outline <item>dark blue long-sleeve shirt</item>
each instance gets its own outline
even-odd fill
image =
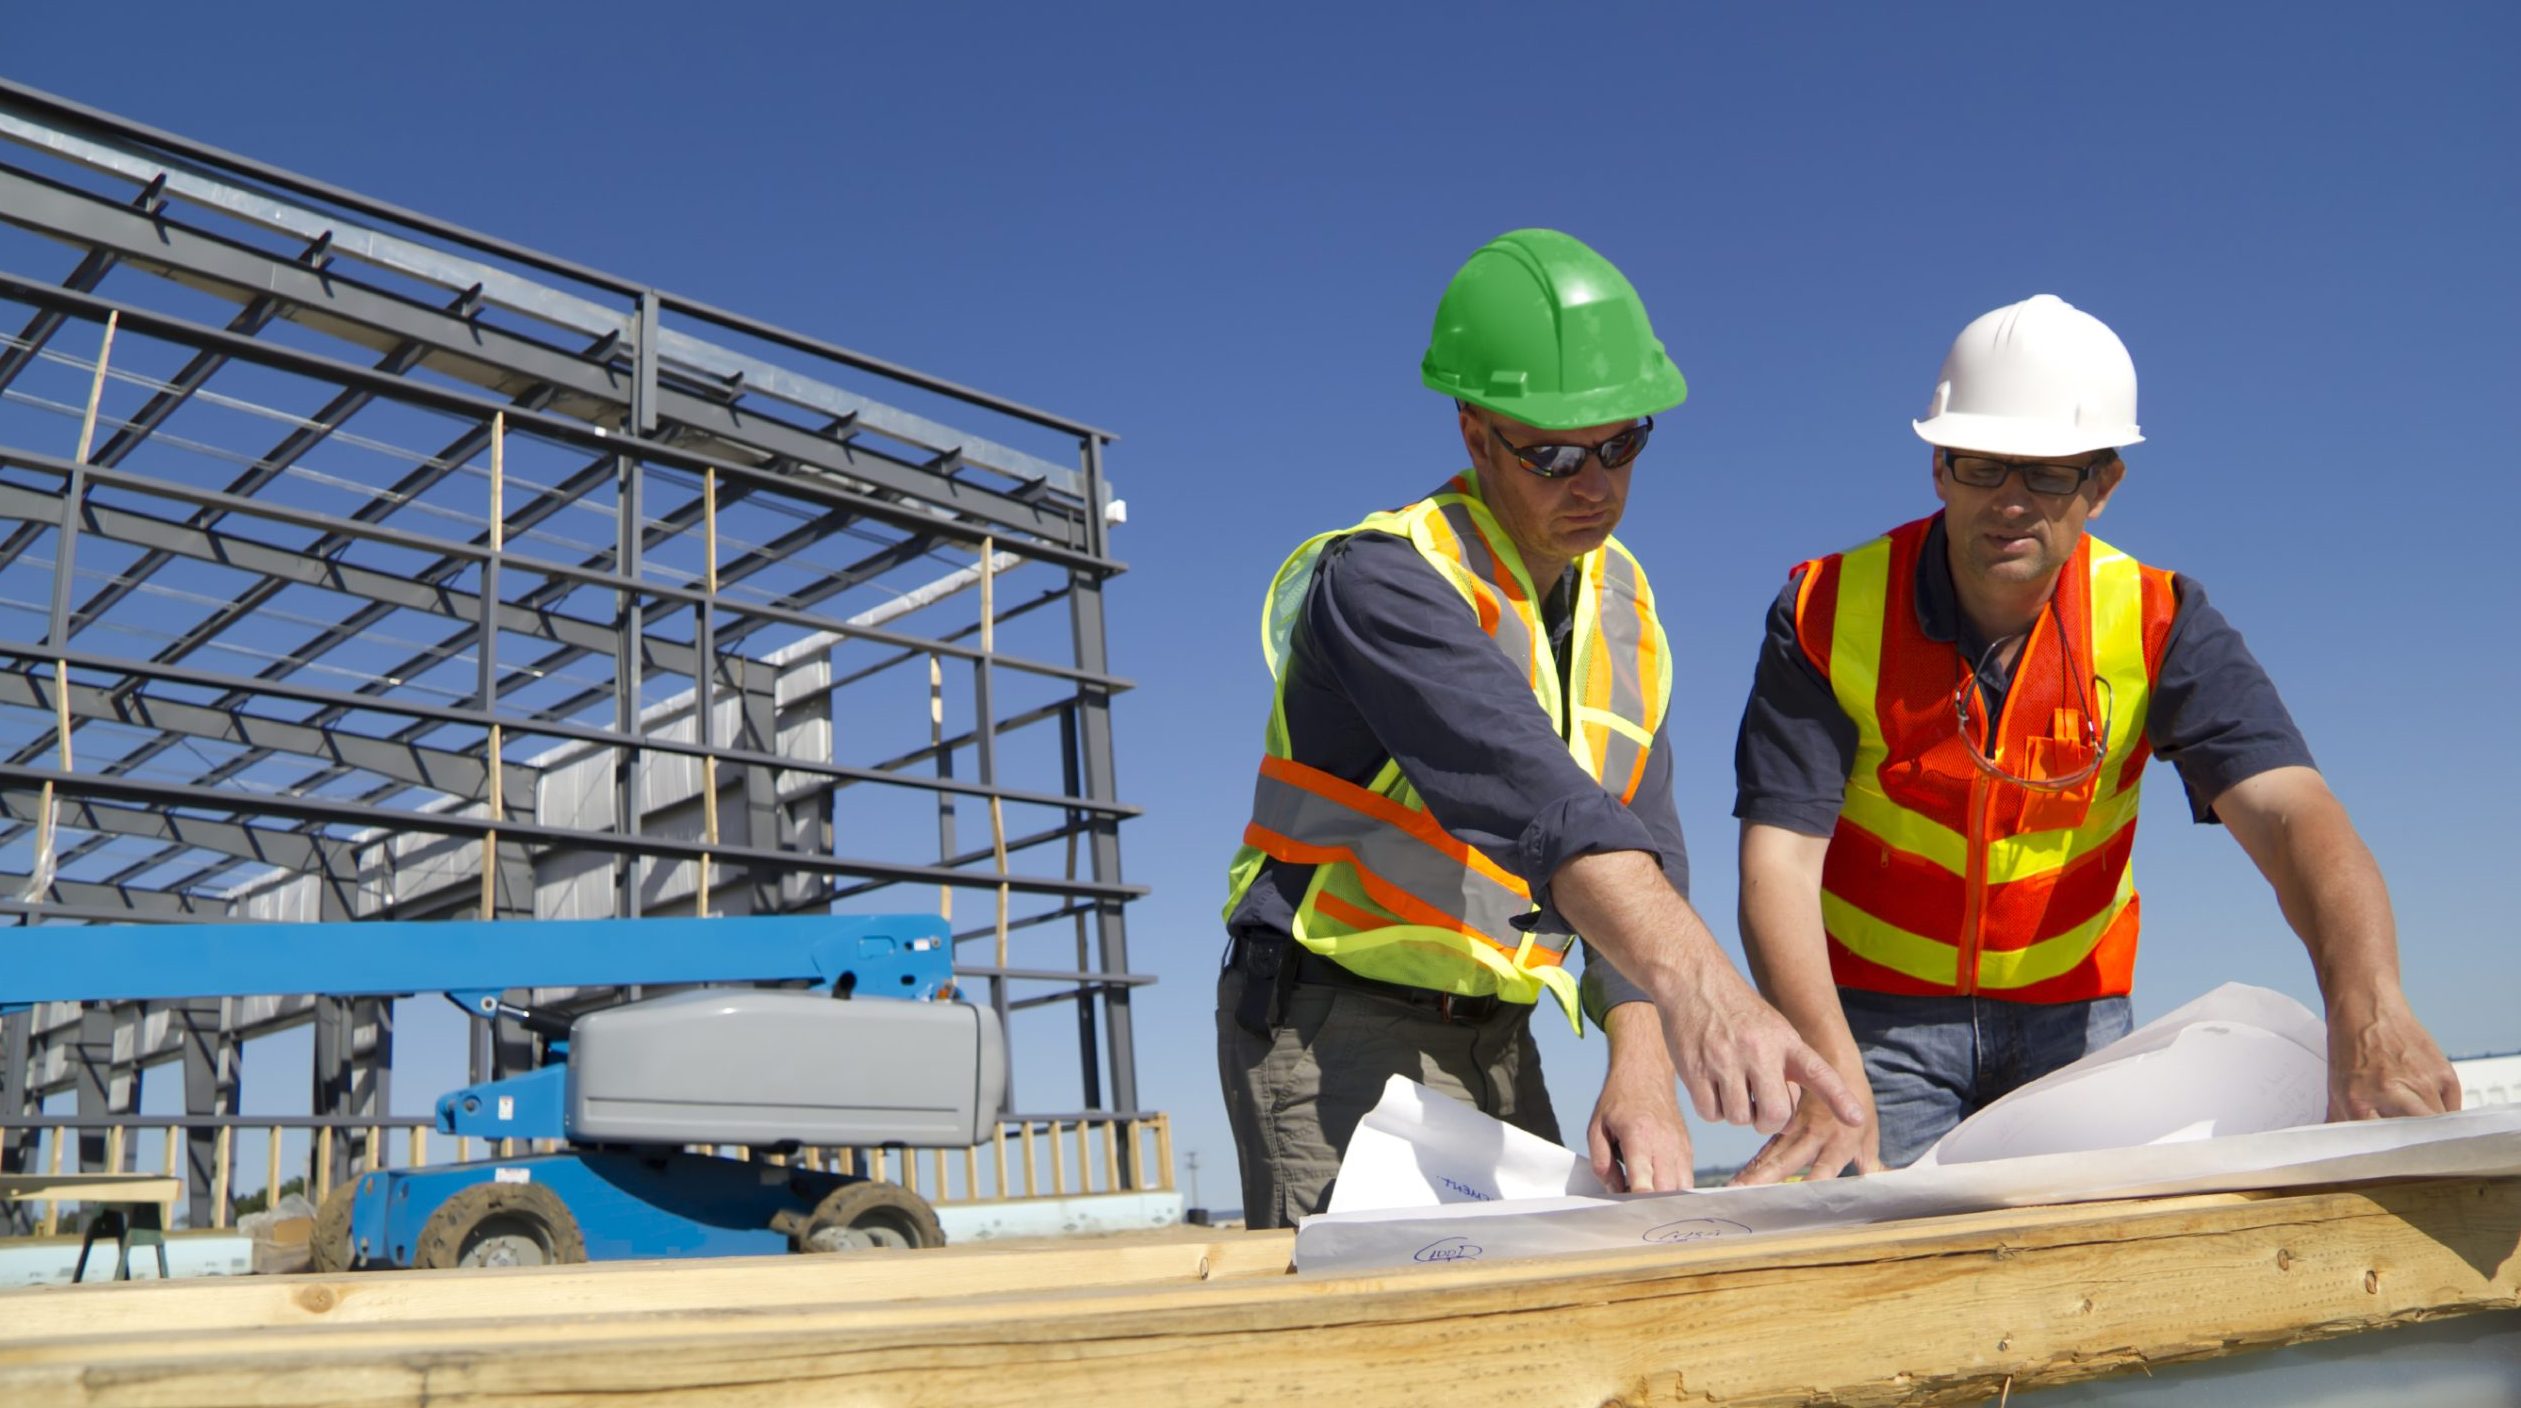
[[[1624,804],[1578,765],[1521,673],[1482,629],[1463,599],[1406,540],[1364,531],[1325,547],[1290,641],[1285,671],[1285,716],[1293,760],[1364,787],[1394,759],[1438,823],[1526,882],[1556,932],[1570,930],[1550,907],[1549,882],[1561,864],[1585,854],[1622,850],[1651,852],[1676,890],[1688,894],[1687,854],[1672,797],[1668,730],[1658,727],[1634,803]],[[1226,921],[1230,934],[1288,934],[1314,868],[1270,860]],[[1598,1022],[1608,1007],[1646,995],[1600,955],[1587,952],[1584,1005]],[[1570,575],[1551,592],[1543,614],[1563,677],[1571,641]]]

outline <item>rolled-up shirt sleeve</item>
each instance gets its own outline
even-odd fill
[[[1589,853],[1622,849],[1661,853],[1648,826],[1579,766],[1537,702],[1527,679],[1483,631],[1459,595],[1404,540],[1366,532],[1344,539],[1324,551],[1297,636],[1298,668],[1334,681],[1443,827],[1522,879],[1544,906],[1550,879],[1564,862]]]
[[[2208,602],[2203,586],[2182,574],[2174,578],[2177,611],[2149,708],[2145,734],[2153,751],[2178,769],[2195,822],[2217,823],[2212,802],[2234,784],[2281,766],[2315,766],[2310,750],[2273,683],[2235,628]]]
[[[1841,708],[1826,678],[1803,651],[1795,630],[1796,581],[1791,580],[1769,609],[1751,689],[1737,734],[1735,816],[1743,821],[1771,825],[1809,837],[1827,837],[1833,833],[1858,745],[1856,725]]]

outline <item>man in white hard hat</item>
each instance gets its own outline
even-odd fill
[[[1903,1166],[1985,1103],[2126,1034],[2140,913],[2128,865],[2145,762],[2157,753],[2177,767],[2197,821],[2223,823],[2262,872],[2310,953],[2327,1009],[2331,1119],[2436,1113],[2459,1107],[2457,1078],[2404,999],[2384,881],[2262,669],[2193,579],[2144,564],[2086,533],[2127,473],[2120,448],[2138,443],[2135,370],[2123,344],[2102,322],[2042,294],[1971,321],[1950,349],[1918,435],[1929,443],[1941,512],[1798,568],[1775,604],[1737,745],[1742,928],[1761,988],[1874,1108],[1862,1128],[1798,1115],[1744,1169],[1740,1182]]]

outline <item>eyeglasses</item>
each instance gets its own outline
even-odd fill
[[[1958,454],[1945,450],[1938,452],[1943,466],[1957,482],[1971,487],[1992,489],[2001,486],[2010,474],[2020,472],[2026,487],[2034,493],[2051,497],[2063,497],[2077,492],[2090,478],[2117,460],[2114,452],[2093,463],[2070,465],[1970,454]]]
[[[1990,659],[2012,636],[1989,643],[1974,669],[1957,681],[1952,700],[1960,736],[1972,761],[1986,776],[2038,793],[2072,792],[2097,775],[2107,759],[2107,745],[2114,706],[2114,691],[2107,677],[2091,676],[2090,692],[2078,690],[2085,757],[2081,765],[2059,776],[2038,778],[2024,777],[2004,767],[1972,736],[1970,700],[1978,694],[1977,681]],[[2063,673],[2070,682],[2077,679],[2070,654],[2063,646],[2063,622],[2058,622]],[[1994,744],[1995,720],[1989,720],[1989,743]],[[2097,725],[2093,703],[2099,704]]]
[[[1492,424],[1488,426],[1492,435],[1515,459],[1522,468],[1540,478],[1556,480],[1579,473],[1588,455],[1597,456],[1607,471],[1625,467],[1641,453],[1654,427],[1650,416],[1595,446],[1561,443],[1543,443],[1516,447]]]

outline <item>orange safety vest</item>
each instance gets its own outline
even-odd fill
[[[1362,976],[1467,996],[1488,995],[1527,1005],[1548,989],[1580,1029],[1575,981],[1563,966],[1569,935],[1525,932],[1511,922],[1535,909],[1526,883],[1441,826],[1390,758],[1364,787],[1293,760],[1284,717],[1287,645],[1323,548],[1349,534],[1378,531],[1409,540],[1458,594],[1499,649],[1525,674],[1537,700],[1584,770],[1625,802],[1634,798],[1670,699],[1670,653],[1644,572],[1616,538],[1580,559],[1565,692],[1533,584],[1513,543],[1480,499],[1474,471],[1465,471],[1425,500],[1307,540],[1281,566],[1263,606],[1263,649],[1277,686],[1249,825],[1230,869],[1229,917],[1267,860],[1316,867],[1292,925],[1296,942]]]
[[[1924,636],[1914,600],[1918,559],[1934,520],[1930,516],[1850,551],[1805,564],[1794,615],[1798,640],[1858,730],[1858,749],[1823,871],[1822,904],[1834,978],[1843,987],[1906,995],[1986,994],[2023,1002],[2060,1002],[2127,994],[2131,985],[2140,911],[2129,864],[2146,761],[2146,715],[2175,611],[2172,577],[2086,535],[2060,573],[2053,597],[2016,659],[2002,714],[1992,731],[1958,646]],[[2106,731],[2104,759],[2096,774],[2066,792],[2037,791],[1989,775],[1967,751],[1976,745],[2011,775],[2037,779],[2069,777],[2090,759],[2087,710]],[[1971,739],[1964,739],[1953,701],[1959,688],[1971,690]]]

